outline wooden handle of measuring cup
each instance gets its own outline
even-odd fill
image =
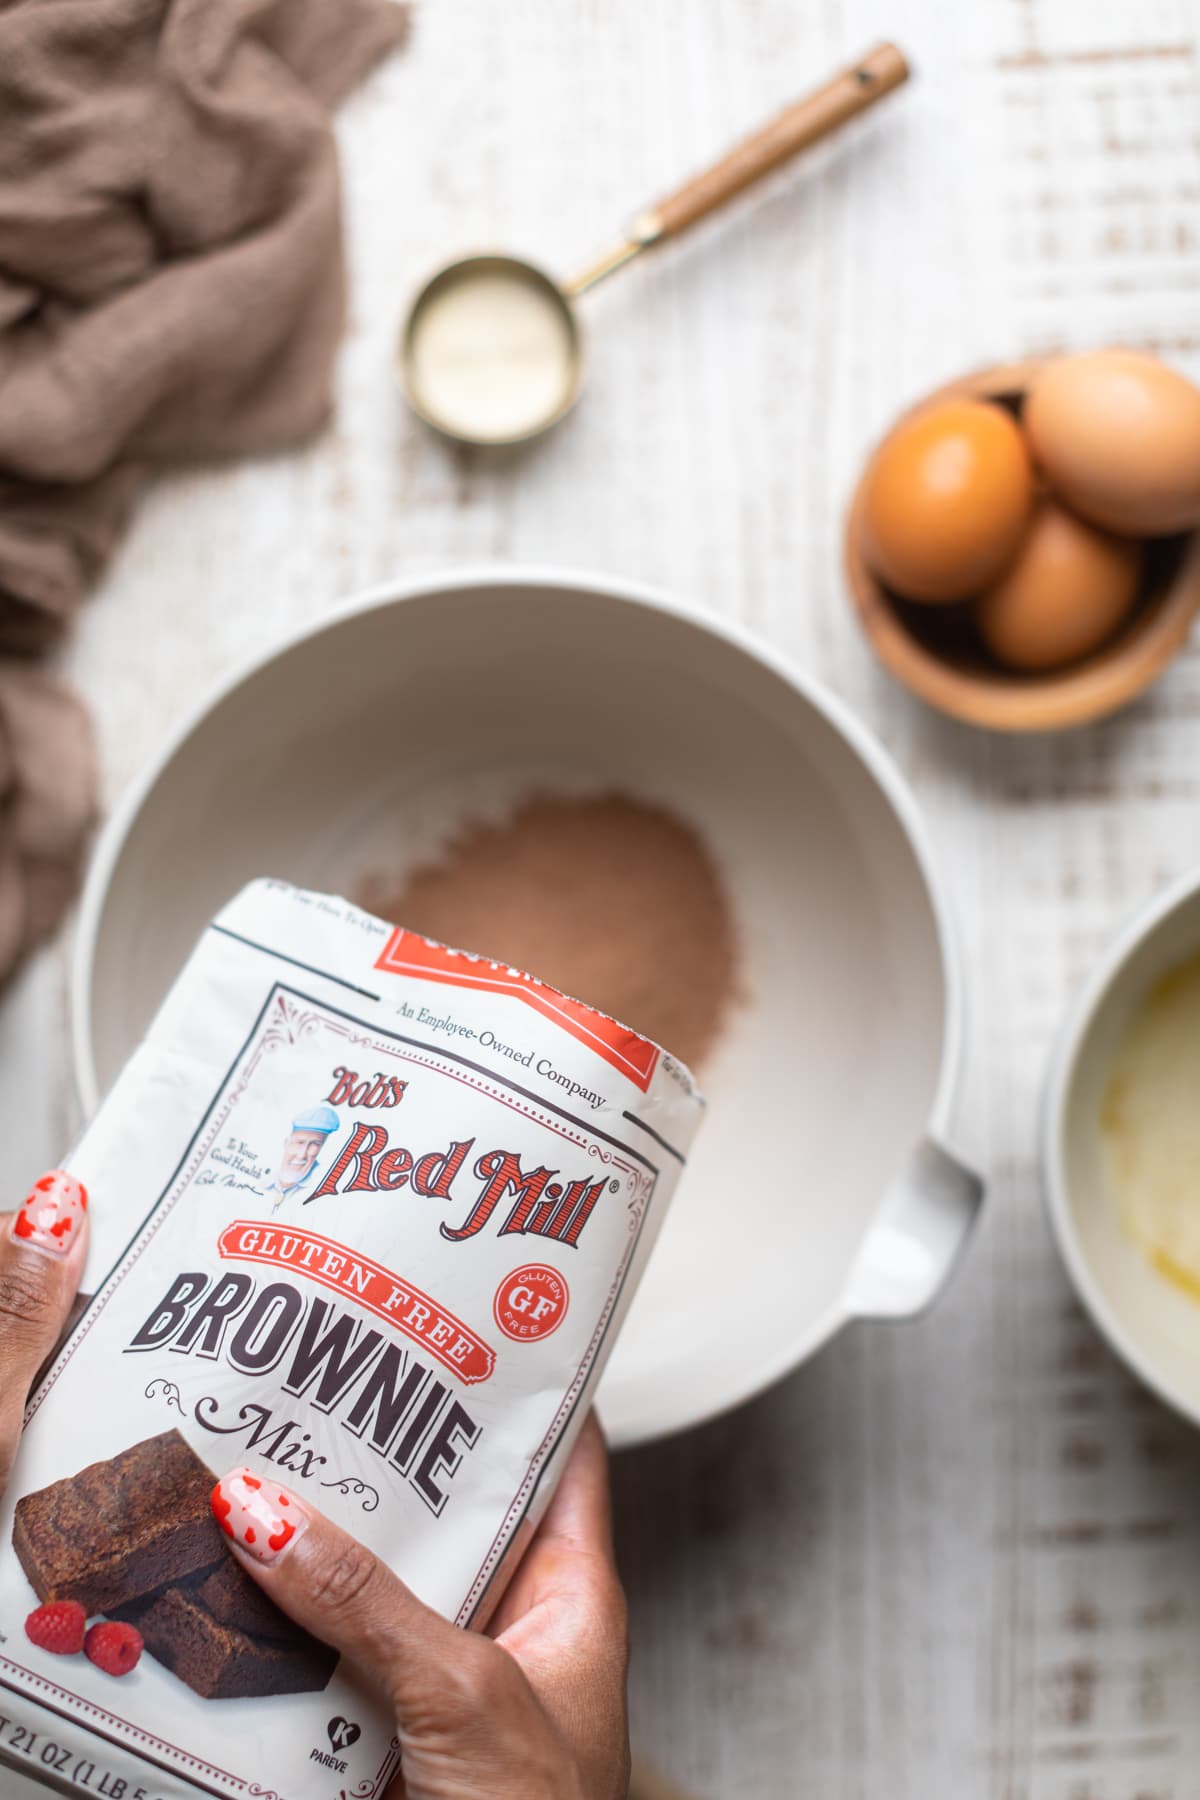
[[[638,217],[633,234],[645,244],[676,235],[811,144],[824,137],[905,82],[910,72],[905,58],[896,46],[886,43],[876,47],[821,88],[791,105],[765,126],[734,147],[716,165],[690,179],[682,188]]]

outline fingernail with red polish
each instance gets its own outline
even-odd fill
[[[53,1170],[40,1177],[23,1201],[12,1222],[10,1233],[14,1241],[55,1255],[66,1256],[78,1236],[88,1205],[87,1189],[76,1177],[62,1170]]]
[[[308,1521],[303,1504],[287,1490],[244,1467],[228,1473],[213,1489],[211,1500],[212,1509],[223,1531],[241,1548],[261,1563],[268,1566],[276,1562],[306,1529]]]

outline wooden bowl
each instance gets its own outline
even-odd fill
[[[858,617],[867,638],[884,665],[914,693],[944,713],[978,727],[1016,733],[1060,730],[1100,718],[1124,706],[1151,684],[1183,646],[1200,603],[1200,531],[1147,541],[1143,578],[1135,606],[1116,634],[1094,653],[1062,669],[1038,675],[1006,670],[990,657],[976,634],[969,606],[910,603],[886,588],[868,565],[863,550],[864,478],[860,478],[849,508],[845,534],[845,569]],[[1004,405],[1019,418],[1025,392],[1040,358],[976,371],[937,390],[904,415],[910,416],[950,397],[986,398]]]

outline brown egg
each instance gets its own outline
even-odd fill
[[[863,492],[863,543],[868,560],[886,584],[908,599],[936,602],[955,600],[971,595],[996,579],[1015,553],[1028,518],[1033,494],[1032,467],[1023,437],[1008,411],[984,401],[948,399],[900,422],[877,450],[868,469]]]
[[[1082,658],[1104,642],[1127,615],[1136,597],[1141,563],[1141,545],[1095,528],[1049,498],[1038,501],[1031,525],[1015,559],[1000,580],[977,601],[976,616],[979,632],[991,655],[1008,666],[1025,671],[1050,670]]]
[[[1055,359],[1032,380],[1022,417],[1035,457],[1057,495],[1085,518],[1107,529],[1143,536],[1172,533],[1200,526],[1200,389],[1151,355],[1126,350],[1107,350]]]

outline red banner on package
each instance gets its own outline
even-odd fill
[[[317,1233],[242,1220],[230,1224],[218,1237],[218,1250],[224,1259],[255,1261],[293,1270],[355,1302],[415,1341],[467,1385],[488,1380],[495,1366],[495,1353],[473,1330],[424,1292],[375,1261]]]
[[[643,1092],[647,1091],[660,1054],[658,1047],[607,1016],[512,967],[443,947],[399,926],[392,932],[374,966],[378,970],[514,997],[535,1009],[622,1072]]]

